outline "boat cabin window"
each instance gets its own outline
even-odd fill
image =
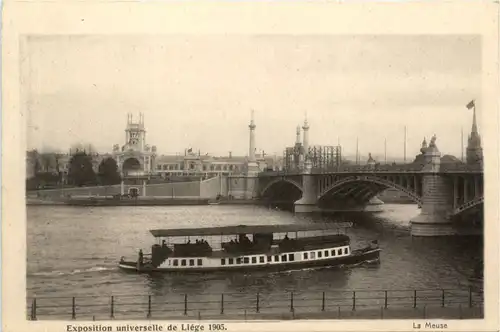
[[[348,248],[344,248],[344,254],[348,254]]]
[[[264,263],[265,261],[265,256],[260,256],[259,261],[260,263]]]
[[[240,258],[239,256],[236,260],[237,265],[238,264],[241,264],[242,262],[241,256]]]
[[[267,256],[267,262],[272,262],[272,256]]]
[[[342,255],[342,249],[338,249],[337,252],[338,255]]]
[[[308,253],[304,253],[303,255],[303,259],[306,260],[308,259]]]
[[[331,250],[331,256],[336,256],[336,251],[335,250]]]
[[[195,264],[194,260],[195,259],[190,259],[189,262],[189,266],[194,266],[195,265],[194,262]]]
[[[315,253],[316,252],[312,252],[311,251],[310,256],[311,259],[315,259],[316,258]]]
[[[322,258],[322,252],[320,251],[317,252],[317,257],[320,258]]]
[[[222,258],[221,261],[221,265],[225,265],[226,262],[224,258]]]
[[[197,265],[200,266],[202,265],[202,259],[197,259]]]
[[[175,259],[173,261],[173,266],[178,266],[178,261],[179,260]]]
[[[285,262],[287,261],[287,255],[285,254],[286,255],[282,255],[281,258],[282,261]]]
[[[250,263],[249,262],[249,257],[244,257],[243,262],[246,264]]]
[[[327,257],[329,256],[329,251],[327,250],[324,251],[324,256]]]
[[[257,262],[257,257],[252,257],[252,264],[256,264]]]
[[[294,254],[293,253],[288,255],[288,260],[290,261],[294,261]]]
[[[230,265],[234,264],[234,259],[233,258],[229,258],[229,263]]]
[[[279,255],[275,255],[274,258],[274,262],[279,262]]]
[[[183,259],[181,261],[181,266],[186,266],[186,261],[187,260]]]

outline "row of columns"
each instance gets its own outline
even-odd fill
[[[482,192],[481,187],[480,179],[477,175],[473,177],[473,188],[472,197],[469,197],[470,178],[464,177],[455,176],[453,179],[453,207],[456,208],[460,205],[482,196],[481,193]],[[463,201],[459,202],[459,198],[463,198]],[[462,179],[462,185],[460,185],[460,179]]]

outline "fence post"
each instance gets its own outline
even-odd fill
[[[73,297],[72,300],[72,318],[73,320],[76,319],[76,314],[75,301],[75,297]]]
[[[388,307],[388,292],[386,289],[385,293],[384,306],[386,310]]]
[[[187,315],[188,306],[187,302],[188,304],[187,299],[187,294],[185,294],[184,301],[184,315]]]
[[[414,300],[413,303],[413,308],[416,308],[417,304],[417,290],[414,290],[414,294],[413,299]]]
[[[356,308],[356,293],[357,292],[353,291],[353,295],[352,299],[353,301],[352,308],[353,312]]]
[[[444,307],[445,305],[445,291],[446,290],[442,289],[442,297],[441,306]]]
[[[114,317],[114,296],[111,296],[111,301],[110,316],[113,320]]]
[[[148,309],[147,318],[150,318],[151,316],[151,295],[148,295]]]
[[[294,310],[294,305],[293,300],[294,300],[293,296],[293,292],[291,292],[290,305],[290,311],[293,312]]]
[[[221,315],[224,314],[224,295],[222,292],[221,297]]]
[[[259,313],[260,310],[259,305],[259,293],[257,293],[256,298],[256,313]]]
[[[33,298],[32,304],[31,319],[32,320],[37,320],[36,310],[37,308],[36,302],[36,298]]]
[[[472,288],[473,287],[469,286],[469,308],[472,308],[473,301],[472,300]]]
[[[322,295],[322,311],[325,311],[325,292],[323,292]]]

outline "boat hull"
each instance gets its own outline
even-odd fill
[[[353,252],[351,255],[342,257],[334,257],[327,259],[308,261],[288,262],[284,262],[280,264],[250,265],[239,265],[215,267],[192,267],[184,269],[180,268],[156,268],[149,266],[143,266],[138,269],[137,262],[123,261],[119,262],[119,268],[125,271],[140,273],[165,273],[180,274],[203,273],[223,273],[257,271],[266,271],[271,272],[296,270],[312,268],[322,268],[348,265],[355,265],[368,262],[378,262],[380,257],[380,248],[368,249],[358,252]]]

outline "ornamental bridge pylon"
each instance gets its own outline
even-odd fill
[[[391,188],[402,192],[420,207],[420,213],[411,223],[411,231],[413,236],[429,236],[454,235],[460,232],[465,220],[473,220],[482,226],[482,218],[484,198],[483,193],[483,170],[481,165],[469,165],[462,163],[441,164],[441,154],[435,144],[435,137],[429,146],[424,150],[419,161],[411,164],[393,165],[378,165],[374,163],[362,166],[355,165],[347,166],[339,166],[334,169],[313,169],[306,163],[304,169],[287,172],[264,172],[259,174],[258,183],[259,199],[270,202],[286,202],[293,203],[295,212],[300,213],[355,208],[366,206],[370,200],[386,189]]]

